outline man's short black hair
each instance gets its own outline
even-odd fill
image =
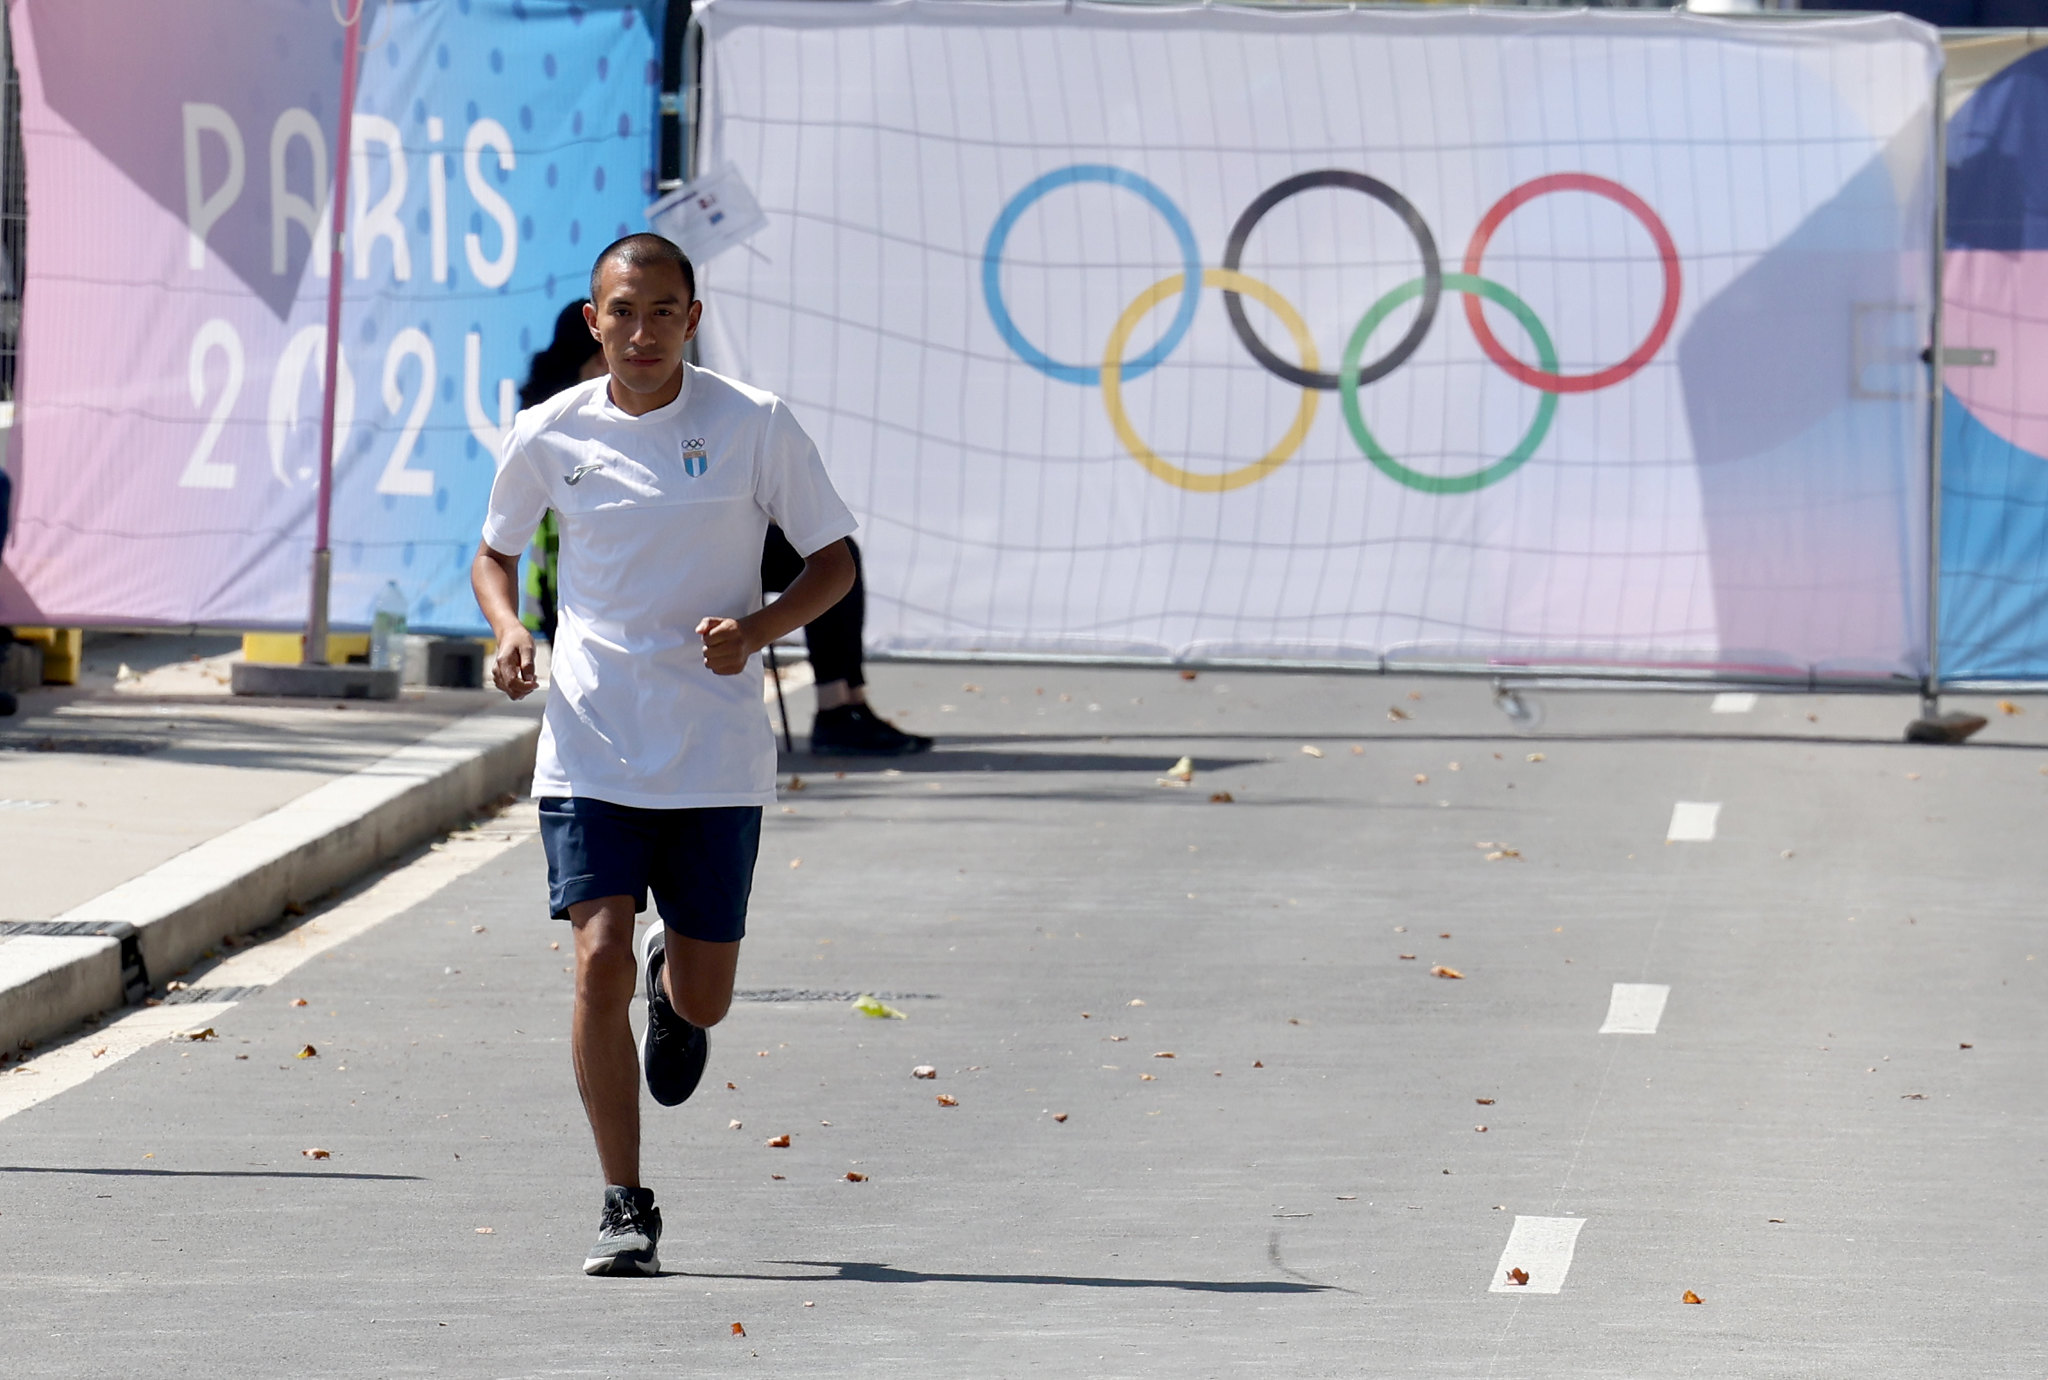
[[[636,267],[663,263],[675,266],[683,277],[687,301],[694,300],[695,289],[694,268],[686,254],[675,244],[663,236],[649,232],[641,232],[620,238],[604,248],[594,261],[591,272],[590,299],[602,309],[599,278],[607,262]]]

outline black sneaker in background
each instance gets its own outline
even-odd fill
[[[819,711],[814,718],[809,750],[815,755],[902,756],[925,752],[933,746],[933,738],[904,733],[876,715],[864,704],[855,703]]]
[[[650,1095],[662,1106],[678,1106],[692,1095],[703,1074],[709,1052],[706,1032],[681,1016],[670,1002],[661,976],[665,963],[665,925],[657,923],[649,926],[642,941],[645,971],[646,1023],[641,1042],[643,1070]]]
[[[644,1187],[633,1188],[611,1185],[605,1191],[599,1234],[584,1263],[585,1274],[617,1276],[651,1276],[659,1272],[657,1247],[662,1228],[660,1210],[654,1206],[652,1191]]]

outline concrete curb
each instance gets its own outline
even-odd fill
[[[0,946],[0,1051],[56,1032],[123,1002],[122,938],[131,926],[143,962],[154,983],[183,970],[224,937],[245,933],[275,922],[289,904],[307,904],[463,819],[494,798],[523,789],[530,779],[539,731],[538,719],[523,714],[481,714],[459,721],[350,775],[328,783],[271,812],[204,843],[58,917],[48,928],[74,933],[25,933]]]

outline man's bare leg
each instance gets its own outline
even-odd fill
[[[572,1030],[572,1062],[607,1184],[639,1188],[639,1119],[640,1069],[628,1015],[638,973],[634,948],[635,902],[630,896],[614,896],[578,903],[569,908],[577,959]]]
[[[729,1010],[741,942],[715,943],[685,937],[672,930],[666,930],[662,980],[671,1005],[690,1023],[706,1030],[722,1021]]]

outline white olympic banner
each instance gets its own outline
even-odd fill
[[[1933,30],[1896,16],[1761,24],[1673,14],[1293,11],[1070,4],[1063,0],[709,0],[698,167],[749,190],[766,223],[703,266],[707,362],[787,397],[864,523],[871,645],[881,651],[1558,666],[1888,681],[1925,672],[1929,397],[1920,355],[1932,315],[1937,46]]]

